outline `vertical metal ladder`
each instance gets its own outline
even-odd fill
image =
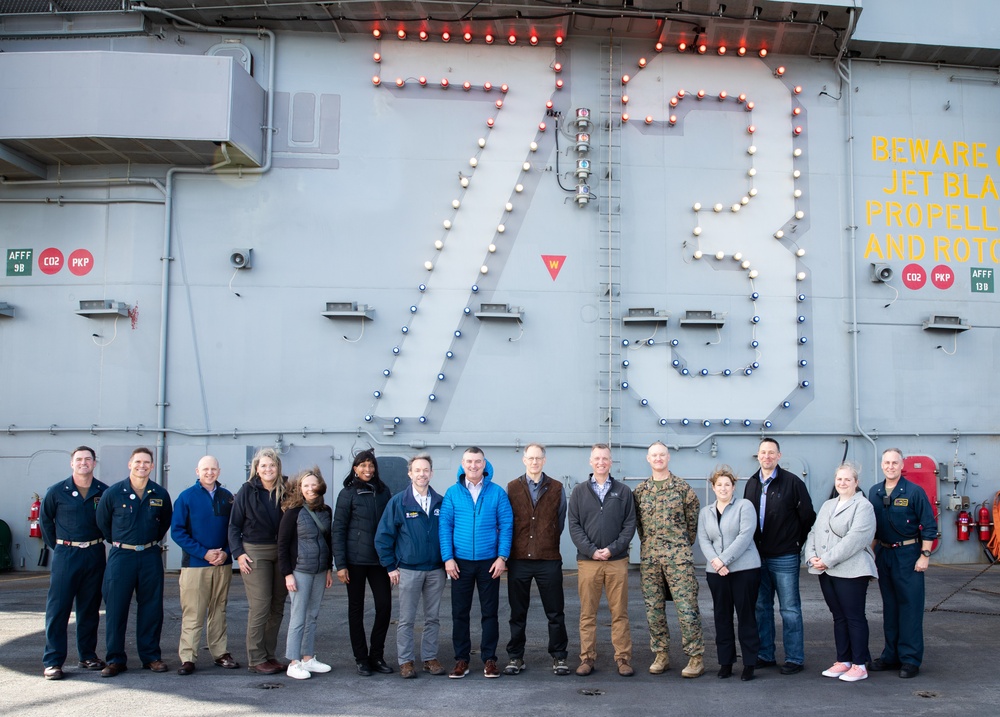
[[[603,62],[602,92],[594,129],[600,136],[596,173],[599,180],[597,195],[600,225],[600,236],[598,258],[600,270],[600,321],[599,339],[601,406],[601,433],[606,433],[606,442],[613,447],[621,443],[621,411],[622,395],[621,344],[620,340],[621,314],[620,296],[621,288],[621,96],[622,45],[609,36],[608,41],[600,46]]]

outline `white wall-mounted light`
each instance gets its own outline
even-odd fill
[[[237,248],[232,250],[229,259],[232,267],[238,269],[250,269],[252,266],[252,248]]]

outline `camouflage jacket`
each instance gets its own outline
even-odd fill
[[[686,481],[671,473],[665,481],[654,481],[651,476],[634,491],[636,510],[637,528],[641,543],[641,559],[649,559],[677,555],[678,550],[690,556],[692,546],[696,539],[700,502],[695,492]]]

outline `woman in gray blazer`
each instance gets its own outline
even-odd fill
[[[752,503],[745,499],[734,500],[734,491],[737,479],[731,468],[724,465],[716,468],[709,480],[717,499],[700,510],[697,533],[700,547],[707,560],[706,569],[708,585],[712,594],[717,651],[720,668],[717,675],[720,679],[732,676],[732,667],[736,660],[736,638],[733,621],[734,608],[738,619],[743,668],[741,680],[752,681],[759,648],[759,638],[755,609],[760,581],[760,559],[753,539],[756,526],[756,512]]]
[[[845,463],[838,468],[835,475],[836,497],[825,502],[807,539],[804,551],[810,574],[818,574],[823,595],[833,616],[837,661],[821,674],[848,682],[867,679],[866,663],[871,660],[868,645],[869,629],[865,613],[866,594],[870,580],[878,576],[871,546],[875,533],[876,521],[873,507],[859,487],[858,468],[852,464]]]

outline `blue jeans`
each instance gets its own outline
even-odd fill
[[[799,589],[800,555],[796,553],[767,558],[762,557],[761,579],[756,606],[756,618],[760,637],[759,660],[775,661],[775,641],[774,598],[777,593],[782,624],[782,632],[785,661],[800,665],[804,664],[804,640],[803,621]]]
[[[313,574],[294,570],[293,574],[296,582],[296,591],[289,593],[291,600],[290,618],[286,639],[286,657],[290,660],[300,660],[305,656],[315,657],[315,638],[321,603],[325,591],[326,571]]]

